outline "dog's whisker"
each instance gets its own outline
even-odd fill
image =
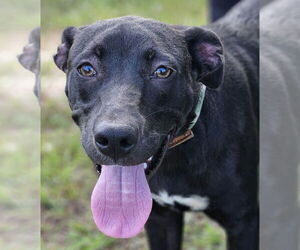
[[[149,115],[145,116],[145,120],[146,119],[151,116],[158,113],[170,111],[168,112],[175,112],[171,109],[162,109],[164,110],[160,110],[150,113]]]

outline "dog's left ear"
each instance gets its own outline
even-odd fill
[[[76,32],[77,34],[78,29],[75,27],[68,27],[63,31],[62,38],[62,44],[58,46],[57,51],[57,53],[53,56],[55,64],[57,65],[57,67],[66,73],[67,69],[67,66],[69,51],[73,43]]]
[[[192,58],[192,66],[193,74],[197,81],[200,81],[207,86],[211,88],[217,88],[222,83],[223,79],[224,63],[223,46],[220,40],[217,35],[213,32],[199,27],[193,27],[185,30],[185,36],[188,47],[189,52]]]

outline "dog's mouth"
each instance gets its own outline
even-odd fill
[[[101,165],[97,164],[96,167],[100,175],[91,197],[91,207],[94,220],[99,230],[110,237],[119,238],[128,238],[137,235],[143,228],[150,214],[152,207],[152,197],[148,183],[147,178],[149,179],[157,170],[161,164],[168,149],[174,131],[173,130],[164,138],[160,147],[156,153],[146,161],[137,165],[131,166],[107,165]]]
[[[162,144],[154,155],[148,158],[148,160],[142,163],[144,168],[145,173],[148,179],[150,179],[158,169],[160,166],[169,147],[169,144],[172,137],[174,133],[174,129],[173,128],[163,140]],[[102,165],[101,164],[95,164],[96,170],[100,176],[101,173],[102,167]],[[122,166],[125,168],[126,168],[126,166]]]

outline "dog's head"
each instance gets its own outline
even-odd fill
[[[81,130],[82,134],[82,143],[87,153],[96,164],[114,165],[115,164],[124,166],[138,164],[146,161],[153,156],[161,154],[168,137],[184,131],[193,117],[198,95],[199,88],[202,83],[211,88],[217,88],[222,81],[223,75],[223,50],[220,40],[213,32],[197,27],[186,28],[169,25],[153,20],[136,17],[123,17],[102,21],[80,28],[70,27],[64,30],[62,37],[62,44],[58,47],[58,51],[54,58],[56,65],[67,74],[66,94],[73,112],[72,117]]]

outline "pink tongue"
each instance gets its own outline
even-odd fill
[[[99,230],[110,237],[121,238],[128,238],[137,235],[143,228],[150,214],[152,207],[152,196],[144,172],[144,164],[133,166],[102,166],[101,174],[93,191],[91,198],[91,207],[94,220]]]

